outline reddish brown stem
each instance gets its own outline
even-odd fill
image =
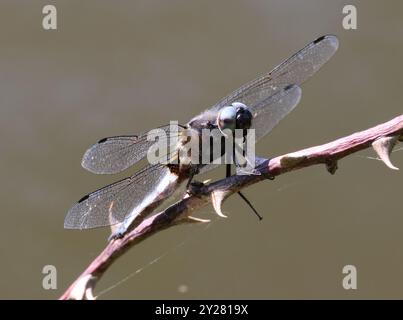
[[[212,183],[201,188],[197,194],[186,197],[164,210],[145,219],[140,225],[120,239],[111,241],[101,253],[65,292],[59,299],[81,299],[92,298],[92,292],[96,283],[112,263],[129,248],[157,232],[180,223],[195,222],[201,221],[191,217],[191,213],[212,202],[217,211],[220,208],[222,201],[232,194],[250,185],[263,180],[268,176],[276,176],[294,170],[317,164],[325,164],[328,171],[333,174],[336,170],[338,160],[360,150],[367,148],[380,138],[391,137],[402,140],[403,136],[403,114],[390,121],[319,146],[312,147],[284,155],[276,157],[263,163],[258,169],[263,175],[234,176]]]

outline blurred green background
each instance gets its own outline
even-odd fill
[[[257,148],[259,155],[273,156],[326,142],[388,120],[402,113],[403,2],[399,1],[349,1],[358,8],[358,30],[346,31],[342,27],[344,1],[145,1],[3,1],[0,5],[0,70],[1,202],[0,251],[1,257],[0,298],[56,299],[105,246],[109,230],[75,231],[63,229],[64,216],[72,204],[85,194],[135,171],[131,169],[119,176],[96,176],[80,168],[81,157],[88,146],[104,136],[138,133],[173,120],[184,123],[234,89],[271,68],[321,34],[334,33],[340,38],[339,50],[329,63],[304,86],[301,104]],[[219,219],[210,206],[199,212],[199,216],[213,218],[211,224],[174,227],[158,234],[132,249],[114,264],[97,286],[96,294],[116,284],[126,276],[142,269],[128,280],[103,294],[100,298],[226,299],[321,298],[403,298],[403,250],[402,173],[387,169],[384,163],[364,158],[375,154],[370,149],[342,160],[335,176],[329,175],[323,166],[310,167],[251,187],[244,191],[265,218],[260,223],[238,197],[231,197],[223,207],[229,219]],[[42,30],[42,6],[55,4],[58,11],[58,31]],[[358,272],[358,289],[347,291],[342,287],[342,267],[349,264],[356,265]],[[42,267],[55,264],[58,272],[58,290],[42,289]],[[395,165],[403,169],[403,153],[396,152],[392,158]],[[221,177],[225,170],[219,169],[214,177]]]

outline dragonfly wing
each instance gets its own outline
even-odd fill
[[[159,164],[155,165],[149,165],[132,176],[109,185],[87,195],[78,201],[69,211],[65,219],[64,227],[67,229],[87,229],[117,224],[124,221],[128,217],[135,219],[142,211],[146,207],[153,202],[161,198],[162,196],[166,197],[170,195],[163,193],[178,180],[178,176],[172,174],[167,166]]]
[[[220,166],[220,164],[208,164],[204,165],[199,171],[199,174],[203,174]]]
[[[252,129],[255,129],[255,139],[257,141],[268,133],[288,114],[296,107],[300,100],[302,92],[301,88],[295,85],[290,85],[275,94],[256,104],[251,109],[251,111],[253,116]]]
[[[319,38],[310,43],[302,49],[286,60],[269,72],[242,86],[221,100],[209,110],[215,112],[224,106],[227,106],[236,101],[243,103],[249,107],[252,107],[261,101],[266,99],[272,95],[290,85],[300,85],[308,79],[314,74],[331,58],[338,48],[338,40],[336,36],[331,35],[327,35]]]
[[[146,156],[149,149],[155,142],[155,140],[148,141],[148,132],[140,135],[110,137],[102,139],[88,149],[85,153],[82,160],[82,166],[89,171],[98,174],[113,174],[123,171],[141,160]],[[172,125],[167,125],[153,130],[160,130],[160,133],[165,135],[166,139],[173,139],[178,137],[179,132],[183,130],[180,126]]]

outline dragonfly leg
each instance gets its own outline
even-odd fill
[[[257,211],[253,206],[249,200],[248,200],[244,194],[239,191],[238,190],[238,195],[242,198],[253,211],[259,219],[260,220],[264,219],[263,218]]]
[[[186,193],[189,195],[195,195],[199,194],[201,189],[204,185],[204,183],[202,182],[193,180],[194,176],[198,174],[199,173],[199,169],[197,168],[193,168],[195,169],[191,169],[191,170],[188,181],[186,185]]]
[[[205,185],[203,182],[197,181],[193,181],[189,186],[189,187],[186,192],[188,195],[192,195],[196,196],[200,195],[200,193],[202,189]]]
[[[226,177],[230,177],[231,175],[231,164],[226,164]]]
[[[239,191],[238,190],[238,195],[242,198],[253,211],[257,216],[260,219],[258,220],[262,220],[263,218],[257,211],[253,206],[249,200],[248,200],[244,194]],[[232,176],[231,175],[231,164],[227,164],[226,167],[226,177]]]
[[[197,168],[192,167],[190,170],[190,172],[188,181],[186,185],[186,189],[189,189],[189,185],[190,186],[195,175],[197,175],[199,173],[199,169]]]

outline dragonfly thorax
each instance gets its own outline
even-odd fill
[[[236,129],[248,129],[251,127],[252,121],[253,116],[249,109],[245,104],[239,102],[235,102],[230,106],[226,106],[221,109],[218,114],[217,119],[217,125],[219,129],[225,137],[224,130],[229,130],[233,131]]]

